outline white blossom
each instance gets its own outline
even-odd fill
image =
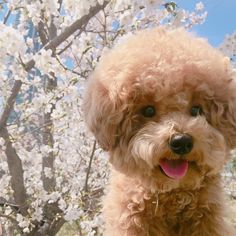
[[[45,176],[48,178],[52,178],[53,176],[52,169],[47,167],[45,167],[44,170]]]
[[[30,227],[30,220],[26,218],[20,214],[17,214],[16,217],[17,222],[18,222],[19,227],[20,227],[26,230],[27,233],[28,230],[29,225]]]
[[[80,218],[84,213],[81,209],[74,207],[76,206],[71,207],[73,206],[69,206],[65,211],[65,216],[64,216],[66,221],[71,222]]]
[[[131,35],[137,30],[156,27],[162,24],[166,24],[170,27],[184,27],[189,28],[196,24],[203,23],[207,15],[202,2],[198,3],[193,11],[188,11],[177,7],[169,12],[163,5],[167,1],[155,0],[122,0],[110,1],[105,8],[55,48],[47,49],[49,43],[53,40],[53,36],[63,34],[72,23],[89,13],[90,8],[99,4],[103,4],[105,0],[66,0],[60,5],[58,0],[11,0],[3,1],[4,9],[10,10],[14,17],[5,23],[0,23],[0,109],[2,113],[5,108],[6,102],[11,95],[14,82],[21,80],[22,84],[6,126],[9,133],[10,141],[17,154],[22,165],[23,179],[27,196],[27,212],[23,215],[6,206],[3,210],[3,214],[12,217],[25,234],[38,228],[49,227],[51,223],[45,216],[45,209],[58,206],[58,211],[55,215],[54,220],[62,219],[71,222],[78,220],[84,235],[102,234],[103,224],[100,213],[100,205],[101,199],[90,193],[104,191],[109,175],[107,155],[97,146],[90,169],[89,164],[94,139],[88,131],[83,121],[83,112],[81,107],[84,84],[98,62],[102,54],[109,50],[115,44],[121,42]],[[12,178],[9,169],[6,152],[6,140],[0,138],[1,169],[0,188],[0,197],[10,202],[14,201],[14,193],[11,183]],[[221,49],[231,58],[236,52],[235,42],[235,33],[226,38],[225,43],[221,45]],[[54,181],[53,187],[46,189],[43,177]],[[26,70],[27,63],[33,59],[36,65],[30,70]],[[49,157],[53,162],[52,166],[43,166]],[[86,209],[85,200],[90,201],[93,209]],[[10,224],[5,218],[4,227]],[[84,191],[87,180],[87,192]],[[96,232],[95,228],[100,228],[100,232]]]
[[[195,9],[198,11],[202,11],[204,8],[204,4],[202,2],[198,2],[200,3],[197,3]]]
[[[60,198],[61,194],[57,191],[53,192],[52,193],[48,195],[48,202],[50,203],[54,203],[55,202]]]

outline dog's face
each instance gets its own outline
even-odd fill
[[[84,109],[87,123],[102,147],[110,153],[110,161],[116,169],[127,175],[135,177],[152,190],[157,190],[167,191],[176,187],[194,188],[198,187],[205,176],[216,175],[222,168],[227,158],[228,151],[236,146],[236,85],[232,78],[232,72],[229,62],[222,55],[212,48],[204,41],[193,37],[182,30],[165,31],[165,29],[161,28],[156,30],[146,31],[132,37],[104,56],[90,80],[85,97]]]

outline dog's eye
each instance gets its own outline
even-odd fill
[[[150,105],[145,107],[144,107],[141,112],[143,116],[151,118],[149,117],[151,117],[155,116],[156,112],[155,107]]]
[[[201,107],[199,106],[195,106],[191,107],[190,113],[192,117],[193,115],[194,117],[200,115],[204,114],[203,113],[203,111]]]

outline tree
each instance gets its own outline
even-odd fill
[[[221,50],[226,56],[230,58],[230,59],[233,63],[233,64],[235,68],[236,46],[236,31],[234,32],[230,35],[226,35],[224,40],[220,46],[219,45],[219,50]]]
[[[106,155],[97,147],[96,143],[84,127],[81,107],[84,84],[89,74],[93,70],[101,55],[124,36],[140,29],[166,24],[170,27],[177,27],[182,25],[188,28],[195,24],[202,23],[207,15],[202,4],[197,4],[194,12],[188,12],[178,8],[177,4],[171,1],[151,0],[134,1],[116,0],[69,0],[65,1],[61,0],[15,0],[7,1],[3,0],[0,4],[2,14],[6,13],[0,24],[1,35],[0,42],[0,92],[2,111],[0,119],[0,150],[1,154],[0,185],[0,215],[3,228],[6,232],[9,227],[22,235],[55,235],[66,221],[70,222],[78,220],[80,227],[80,234],[94,235],[100,222],[99,211],[100,198],[103,194],[103,189],[108,175]],[[33,30],[35,34],[29,33]]]

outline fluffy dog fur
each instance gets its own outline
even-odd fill
[[[109,152],[112,169],[109,191],[104,202],[104,212],[106,224],[106,235],[150,236],[225,236],[236,235],[232,228],[225,223],[224,218],[225,208],[219,171],[221,171],[231,149],[236,147],[236,83],[233,79],[233,72],[229,60],[225,58],[216,50],[211,47],[205,40],[196,38],[182,29],[170,30],[162,28],[151,30],[146,30],[128,38],[103,56],[89,81],[85,97],[84,107],[86,122],[103,149]],[[189,167],[185,176],[179,179],[167,177],[160,168],[160,162],[162,158],[170,160],[184,159],[188,161]],[[187,155],[179,155],[171,151],[169,143],[172,135],[185,133],[191,135],[193,139],[193,149]],[[156,109],[154,116],[148,117],[143,114],[143,109],[149,105]],[[191,115],[192,106],[201,106],[203,113],[195,116]]]

